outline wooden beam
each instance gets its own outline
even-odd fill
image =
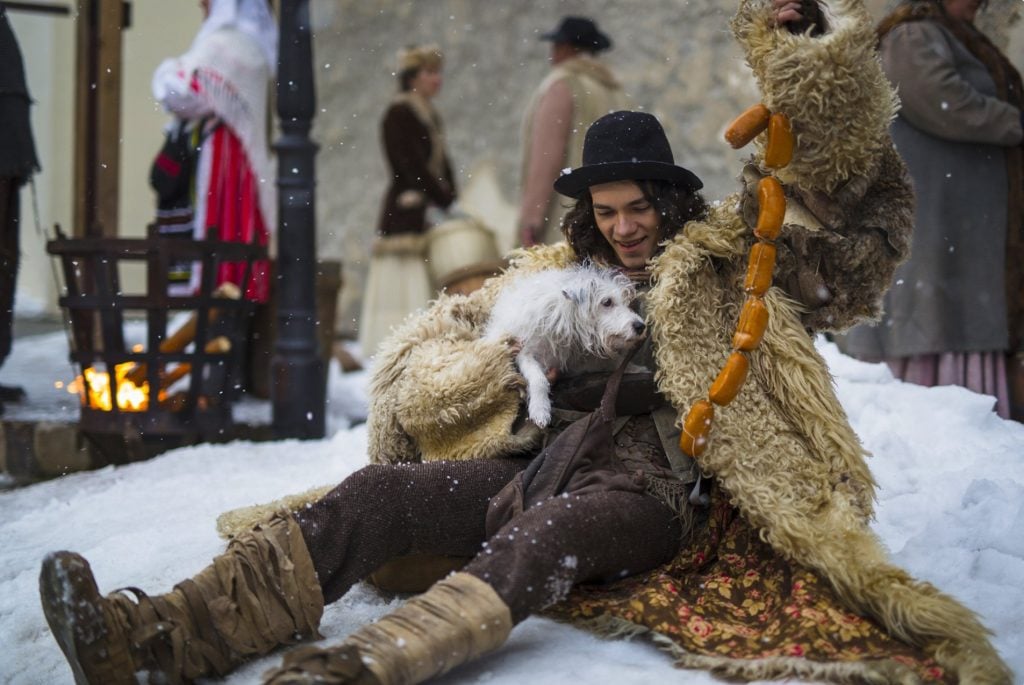
[[[12,0],[5,0],[4,5],[8,11],[18,11],[30,13],[51,14],[66,16],[71,14],[71,8],[67,5],[61,5],[49,3],[33,2],[19,2]]]
[[[81,0],[77,19],[74,154],[74,193],[73,230],[76,237],[112,237],[118,234],[119,164],[120,152],[120,111],[122,72],[122,30],[126,15],[126,4],[121,0]]]

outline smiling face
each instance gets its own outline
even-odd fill
[[[629,269],[643,269],[656,250],[658,242],[659,217],[657,211],[636,183],[631,181],[619,181],[591,186],[590,191],[593,206],[594,220],[598,229],[611,246],[620,264]]]

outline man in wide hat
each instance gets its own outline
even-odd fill
[[[551,188],[561,169],[578,167],[581,163],[584,133],[597,118],[611,111],[624,109],[625,100],[620,84],[607,66],[597,59],[597,54],[612,48],[612,41],[590,18],[567,16],[560,21],[556,28],[541,35],[540,40],[551,42],[550,59],[552,68],[533,94],[524,113],[522,128],[522,159],[518,224],[520,242],[527,246],[561,240],[560,223],[566,210],[565,203]]]

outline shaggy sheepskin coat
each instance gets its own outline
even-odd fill
[[[780,555],[822,574],[852,611],[873,617],[896,637],[923,647],[964,683],[1009,683],[1010,676],[971,610],[892,565],[868,523],[873,514],[874,485],[862,447],[837,400],[827,366],[815,349],[810,331],[837,330],[878,315],[878,302],[898,263],[906,258],[913,211],[908,177],[887,133],[897,101],[879,66],[870,18],[857,0],[838,0],[826,10],[828,26],[823,35],[791,34],[776,27],[768,2],[744,0],[732,25],[760,87],[764,105],[789,115],[798,144],[792,163],[775,174],[785,185],[789,203],[773,288],[765,295],[771,318],[764,340],[751,357],[751,372],[739,396],[727,407],[718,409],[707,449],[697,460],[704,474],[714,477],[741,513]],[[537,432],[512,432],[522,397],[523,382],[506,345],[479,339],[495,297],[511,273],[469,296],[442,297],[424,314],[408,322],[380,348],[371,386],[369,433],[371,460],[378,462],[487,458],[529,451],[537,445]],[[658,386],[683,418],[694,401],[704,398],[727,357],[744,295],[742,284],[757,206],[752,186],[759,176],[764,140],[758,140],[759,151],[743,176],[744,188],[713,207],[706,221],[688,223],[654,260],[647,309],[656,360]],[[517,273],[572,264],[578,258],[565,243],[515,253],[512,270]]]

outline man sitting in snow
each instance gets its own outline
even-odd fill
[[[389,559],[412,553],[472,556],[467,566],[334,647],[292,649],[269,683],[421,683],[503,643],[514,625],[543,609],[603,632],[655,634],[682,665],[747,679],[793,676],[842,681],[906,682],[925,677],[972,683],[1009,683],[1011,677],[972,612],[891,564],[870,528],[874,485],[863,452],[835,396],[829,373],[806,331],[840,328],[877,313],[877,300],[907,248],[912,202],[905,171],[886,133],[895,101],[876,59],[870,17],[855,0],[839,0],[825,23],[805,28],[796,2],[744,0],[733,24],[770,110],[788,114],[799,144],[789,164],[770,164],[762,152],[745,171],[745,190],[713,208],[704,203],[696,175],[676,164],[661,125],[651,114],[618,111],[601,118],[587,132],[582,165],[557,180],[555,189],[577,200],[562,226],[568,242],[517,253],[513,270],[473,295],[446,297],[396,333],[380,352],[372,388],[371,464],[312,502],[240,534],[209,567],[163,596],[100,595],[86,560],[64,551],[45,559],[40,580],[44,612],[79,682],[133,684],[139,671],[169,683],[226,673],[250,657],[315,636],[323,608]],[[523,455],[537,453],[538,430],[518,431],[522,381],[514,365],[515,345],[480,339],[496,294],[515,274],[589,260],[620,268],[636,281],[652,337],[631,359],[645,373],[605,376],[582,391],[554,404],[572,410],[529,470]],[[753,188],[769,173],[787,186],[785,225],[767,239]],[[725,401],[715,377],[735,353],[748,361],[747,381]],[[752,297],[765,329],[759,346],[732,335]],[[774,288],[768,287],[753,256],[778,250]],[[719,406],[709,435],[710,412],[692,417],[709,395]],[[552,475],[551,463],[573,467]]]

